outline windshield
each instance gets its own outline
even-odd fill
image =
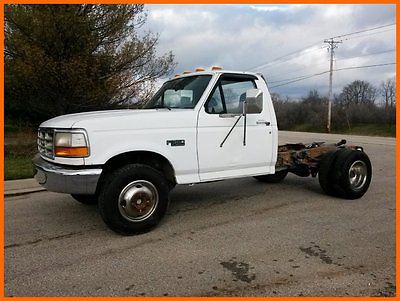
[[[154,96],[150,101],[145,104],[144,109],[161,108],[186,108],[190,109],[194,108],[197,103],[203,94],[211,78],[211,75],[197,75],[199,76],[194,76],[179,78],[166,82]]]

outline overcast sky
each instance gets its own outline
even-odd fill
[[[328,91],[328,73],[305,80],[273,88],[273,86],[285,83],[300,76],[311,75],[329,70],[329,54],[323,40],[332,37],[389,24],[395,23],[395,5],[340,5],[146,5],[148,19],[144,29],[159,33],[159,44],[158,49],[161,54],[170,50],[174,53],[178,64],[174,73],[180,73],[186,70],[193,70],[197,67],[209,67],[215,65],[231,70],[249,70],[263,73],[269,84],[271,91],[294,97],[306,96],[310,89],[317,89],[324,96]],[[343,42],[335,51],[336,60],[333,68],[341,68],[395,62],[395,25],[340,38]],[[395,65],[381,67],[340,71],[334,73],[334,92],[338,93],[343,86],[356,79],[365,80],[377,85],[383,80],[395,76]],[[293,52],[297,53],[279,60],[275,59]]]

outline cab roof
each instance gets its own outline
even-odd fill
[[[168,80],[171,80],[177,78],[187,77],[191,76],[200,75],[207,75],[226,74],[232,74],[245,75],[260,76],[261,74],[262,73],[257,73],[244,71],[226,70],[222,69],[220,70],[211,70],[199,71],[195,71],[188,73],[178,74]]]

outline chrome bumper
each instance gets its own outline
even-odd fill
[[[33,160],[33,163],[35,167],[35,179],[45,188],[50,191],[72,194],[95,194],[97,183],[101,174],[102,170],[101,168],[91,169],[66,169],[63,165],[63,167],[53,164],[41,158],[40,155],[36,155]]]

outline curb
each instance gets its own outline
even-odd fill
[[[47,190],[43,188],[39,188],[37,189],[22,189],[18,191],[14,191],[4,192],[4,197],[8,197],[19,196],[34,193],[45,191]]]
[[[9,197],[22,195],[39,192],[45,191],[46,189],[38,184],[34,178],[33,178],[28,179],[14,180],[4,181],[4,197]]]

